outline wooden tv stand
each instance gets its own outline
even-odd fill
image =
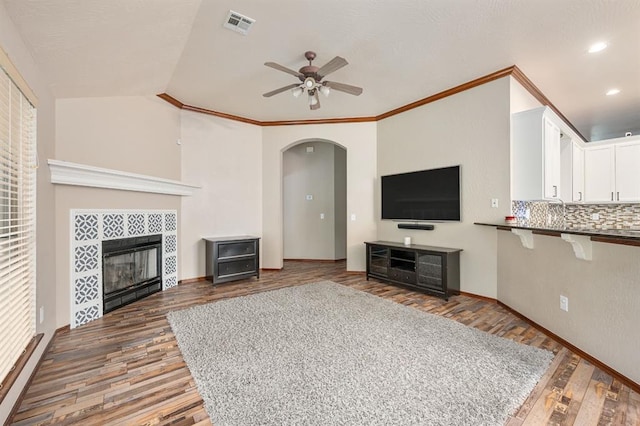
[[[367,280],[371,277],[384,281],[410,287],[448,300],[448,296],[460,293],[460,263],[459,259],[462,249],[436,247],[412,244],[408,246],[401,243],[382,241],[365,242],[366,248],[366,276]]]

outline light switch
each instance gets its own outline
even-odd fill
[[[356,220],[356,216],[355,214],[351,214],[350,219],[352,220],[350,221],[354,221]]]
[[[491,201],[491,207],[494,208],[498,208],[499,206],[499,202],[497,198],[492,198]]]
[[[325,217],[324,213],[320,213],[320,218],[322,221]]]

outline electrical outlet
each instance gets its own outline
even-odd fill
[[[324,213],[320,213],[320,218],[321,220],[325,219],[325,215]]]
[[[600,217],[599,213],[594,213],[591,215],[591,219],[594,220],[599,220],[600,218]]]
[[[566,312],[568,312],[568,303],[569,305],[568,297],[561,295],[560,296],[560,309]]]
[[[496,198],[492,198],[491,201],[491,207],[494,208],[498,208],[499,206],[499,200]]]
[[[44,306],[41,306],[39,310],[39,323],[42,324],[44,320]]]

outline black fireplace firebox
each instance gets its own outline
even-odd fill
[[[103,303],[103,314],[108,312],[162,290],[162,235],[153,235],[106,241],[102,241]]]

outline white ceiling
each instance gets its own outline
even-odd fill
[[[186,104],[263,121],[374,116],[514,64],[520,68],[589,141],[623,136],[627,130],[640,135],[640,0],[372,0],[114,0],[3,0],[8,12],[49,81],[55,97],[84,97],[167,93]],[[346,58],[350,64],[325,79],[364,87],[364,93],[358,97],[335,91],[326,99],[321,97],[322,109],[310,111],[304,98],[294,99],[288,91],[265,99],[261,94],[298,81],[295,77],[262,65],[269,60],[296,70],[306,64],[303,54],[309,49],[317,53],[316,65],[320,66],[337,55]],[[222,27],[230,8],[257,20],[246,37]],[[587,54],[588,45],[601,40],[609,43],[609,48],[597,54]],[[615,96],[605,96],[605,92],[615,86],[622,92]]]

